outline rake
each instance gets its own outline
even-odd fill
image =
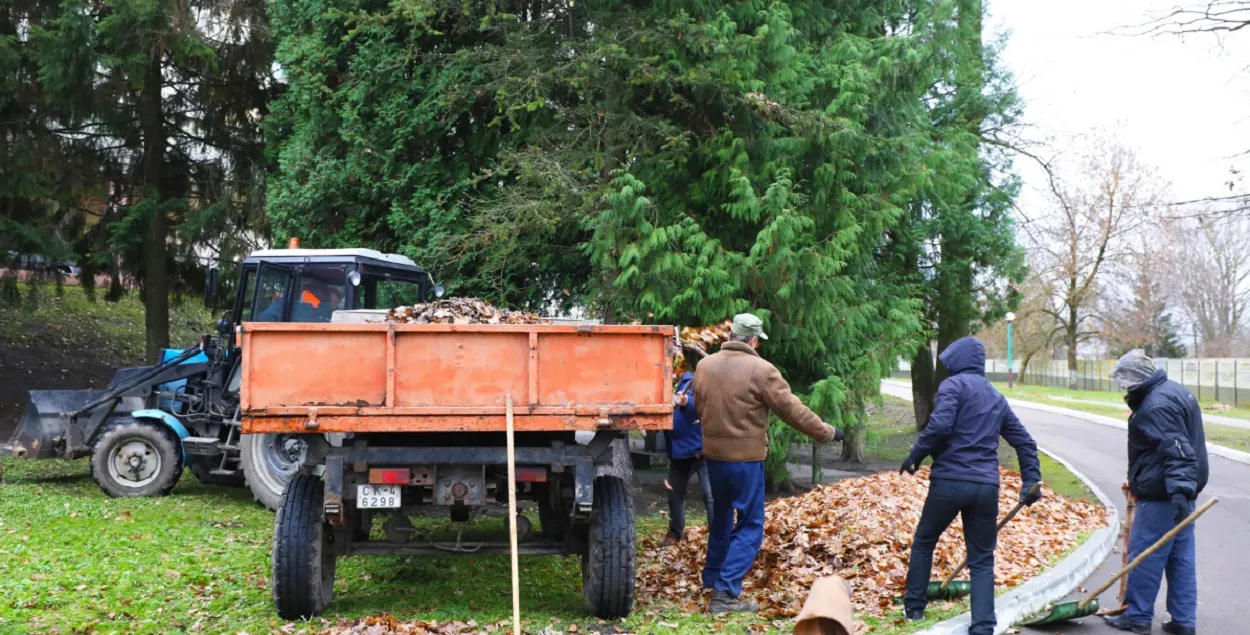
[[[1195,511],[1143,552],[1111,578],[1081,600],[1054,605],[1049,612],[1041,616],[1022,623],[1026,627],[1059,623],[1096,614],[1099,609],[1098,597],[1165,544],[1176,536],[1179,532],[1192,523],[1219,500],[1213,497],[1195,510]]]

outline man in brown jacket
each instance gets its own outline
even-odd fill
[[[768,427],[770,410],[786,423],[823,444],[835,438],[836,430],[824,422],[792,393],[788,384],[773,365],[760,357],[755,350],[765,336],[760,318],[750,314],[738,314],[733,321],[730,340],[721,346],[720,351],[702,360],[697,366],[694,381],[695,400],[703,428],[703,445],[714,503],[709,525],[710,533],[702,586],[713,590],[710,613],[758,611],[757,602],[739,599],[743,580],[755,560],[763,540],[765,489],[764,461],[768,452]]]

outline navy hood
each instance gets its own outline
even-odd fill
[[[939,355],[939,360],[951,375],[955,375],[967,372],[972,372],[984,376],[985,368],[985,350],[983,344],[974,337],[962,337],[951,344]]]

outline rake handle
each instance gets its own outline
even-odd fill
[[[1025,505],[1022,500],[1016,504],[1013,508],[996,526],[996,534],[1021,511]],[[948,576],[943,582],[939,588],[944,590],[967,565],[968,561],[967,553],[964,558],[960,563]],[[1030,495],[1040,490],[1041,482],[1035,484],[1029,491]]]
[[[1191,524],[1217,502],[1219,498],[1212,498],[1207,501],[1134,559],[1114,576],[1088,595],[1077,604],[1078,608],[1082,609],[1117,582],[1121,578],[1139,565],[1148,557],[1154,553],[1186,527]]]

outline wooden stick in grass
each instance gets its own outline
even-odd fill
[[[512,609],[513,635],[520,635],[519,570],[516,489],[514,430],[514,418],[512,397],[509,393],[506,397],[506,439],[508,470],[509,535],[510,542],[511,570]]]

